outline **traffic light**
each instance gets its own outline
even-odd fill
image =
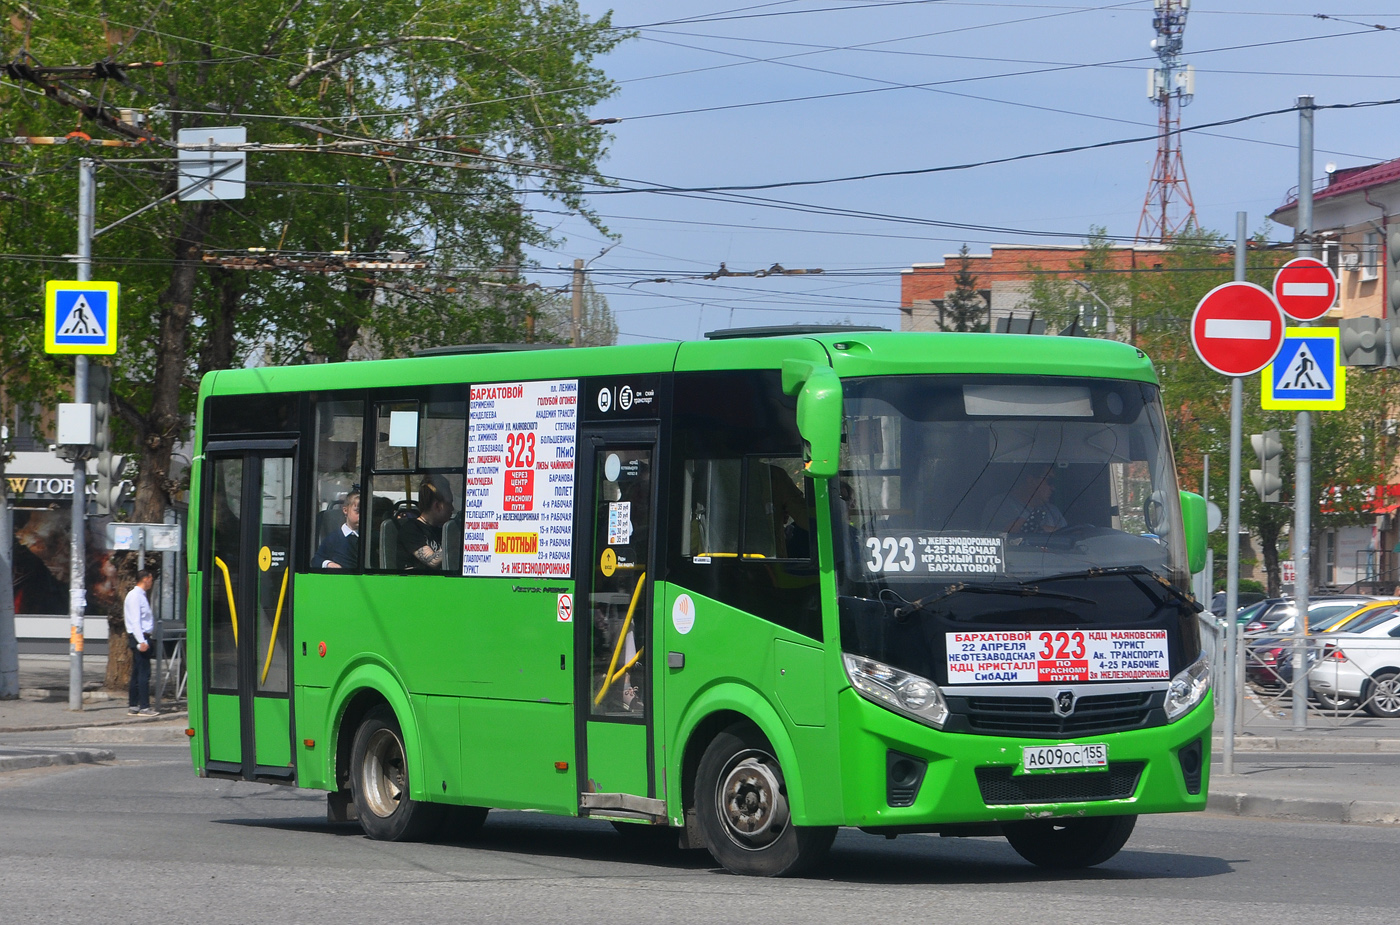
[[[1378,366],[1383,364],[1385,360],[1384,330],[1381,319],[1373,317],[1346,318],[1339,321],[1342,364],[1348,366]]]
[[[1400,310],[1400,228],[1389,230],[1386,240],[1386,283],[1387,287],[1386,298],[1389,310],[1388,317],[1395,318]]]
[[[94,407],[96,422],[94,441],[97,481],[94,509],[97,516],[108,516],[118,507],[123,492],[120,475],[124,460],[112,454],[110,427],[110,384],[111,372],[109,367],[93,364],[89,368],[89,397]]]
[[[1250,470],[1250,479],[1263,502],[1279,502],[1282,485],[1280,470],[1280,460],[1283,448],[1279,431],[1273,430],[1258,434],[1253,434],[1250,438],[1251,444],[1260,462],[1261,468]]]

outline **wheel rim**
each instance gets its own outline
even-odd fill
[[[1376,682],[1374,688],[1373,702],[1377,709],[1388,714],[1400,713],[1400,676],[1392,675]]]
[[[717,796],[718,814],[726,834],[736,845],[749,850],[759,850],[775,842],[785,831],[790,816],[780,769],[772,756],[757,750],[747,750],[733,757],[720,777]]]
[[[379,729],[372,734],[367,745],[364,762],[361,773],[364,795],[369,808],[375,815],[385,819],[397,812],[406,784],[406,773],[402,743],[396,734],[387,729]]]

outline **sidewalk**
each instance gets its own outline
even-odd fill
[[[1292,733],[1290,722],[1255,723],[1235,741],[1235,775],[1224,776],[1221,757],[1223,742],[1218,722],[1214,740],[1208,812],[1298,821],[1400,825],[1400,721],[1361,720],[1342,726],[1310,719],[1310,728],[1303,734]],[[109,697],[101,688],[106,657],[84,658],[85,709],[68,711],[68,656],[26,655],[20,656],[20,700],[0,701],[0,772],[28,767],[114,760],[114,753],[91,745],[183,743],[187,717],[184,704],[159,706],[162,715],[151,717],[129,716],[124,696]],[[58,739],[65,745],[39,745]]]

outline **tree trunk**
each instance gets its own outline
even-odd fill
[[[205,346],[199,358],[198,371],[200,375],[216,370],[228,369],[233,365],[237,316],[241,313],[241,301],[247,289],[246,282],[247,271],[237,271],[220,268],[210,268],[210,276],[218,294],[217,311],[208,313],[212,316]]]
[[[140,469],[135,488],[133,517],[139,523],[159,523],[169,505],[172,486],[168,477],[173,447],[180,437],[184,421],[180,406],[181,391],[186,375],[194,294],[203,242],[210,226],[215,202],[202,202],[188,212],[175,245],[176,264],[168,287],[160,298],[162,307],[159,324],[159,361],[153,385],[151,407],[142,420]]]

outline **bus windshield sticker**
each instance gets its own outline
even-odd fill
[[[633,532],[630,513],[631,502],[610,502],[608,514],[607,542],[609,546],[616,546],[627,545],[630,541]]]
[[[871,536],[864,541],[865,567],[868,572],[892,575],[903,573],[934,573],[942,575],[998,575],[1005,572],[1005,537],[1001,535],[944,535],[911,534],[899,536]]]
[[[577,425],[578,379],[473,385],[471,390],[466,488],[464,493],[463,574],[468,576],[571,577],[574,494],[574,457]]]
[[[948,684],[1003,683],[1066,683],[1070,682],[1167,680],[1169,676],[1166,630],[1039,630],[1002,632],[946,632]]]

